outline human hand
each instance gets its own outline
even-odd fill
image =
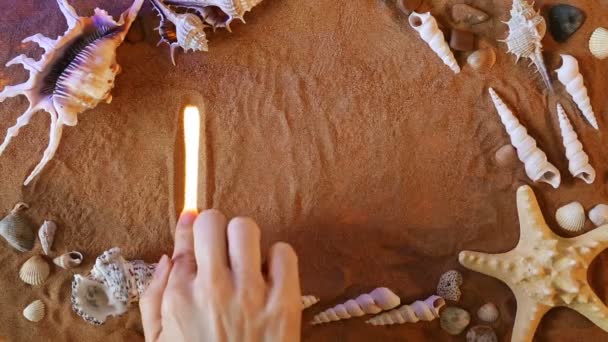
[[[182,214],[176,227],[174,252],[171,260],[165,255],[161,258],[151,283],[139,302],[146,341],[211,341],[215,342],[300,341],[301,303],[297,257],[291,246],[285,243],[274,243],[269,252],[267,277],[263,276],[260,246],[260,229],[253,220],[246,218],[234,218],[228,225],[226,219],[218,210],[207,210],[198,215],[189,211]]]

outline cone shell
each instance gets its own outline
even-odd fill
[[[44,303],[40,300],[36,300],[28,305],[23,311],[23,316],[28,320],[32,322],[38,322],[44,318],[45,314],[45,307]]]
[[[42,284],[48,277],[50,272],[50,268],[48,263],[40,256],[36,255],[27,260],[22,266],[19,272],[19,276],[23,282],[32,285],[36,286]]]
[[[608,205],[604,204],[599,204],[589,211],[589,218],[593,223],[595,226],[599,226],[604,225],[608,223]]]
[[[477,314],[478,318],[483,321],[488,323],[492,323],[496,321],[498,319],[499,315],[499,311],[497,307],[494,303],[487,303],[483,305],[478,309]]]
[[[35,241],[35,227],[23,212],[30,207],[24,203],[17,203],[10,214],[3,218],[0,222],[0,234],[12,247],[21,252],[29,251],[34,247]]]
[[[602,28],[600,27],[595,30],[592,35],[589,42],[589,48],[593,56],[599,59],[604,59],[608,57],[608,29]]]
[[[585,212],[583,206],[578,202],[572,202],[560,208],[556,211],[556,220],[559,226],[564,229],[571,232],[577,232],[583,229],[585,221]]]
[[[83,254],[77,251],[71,251],[73,252],[66,253],[53,259],[54,264],[65,269],[69,269],[77,266],[81,264],[83,260]]]

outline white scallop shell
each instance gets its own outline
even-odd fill
[[[599,59],[604,59],[608,57],[608,29],[600,27],[595,30],[590,38],[589,43],[589,48],[593,56]]]
[[[577,202],[572,202],[564,206],[563,206],[556,211],[556,220],[559,226],[564,229],[571,232],[577,232],[583,229],[585,221],[585,212],[583,207],[581,203]]]
[[[588,215],[590,220],[592,221],[595,226],[599,226],[604,225],[608,223],[608,205],[604,204],[599,204],[590,210]]]
[[[83,260],[83,254],[77,251],[73,251],[64,254],[53,259],[54,264],[65,269],[69,269],[77,266],[81,264]]]
[[[491,323],[495,322],[498,318],[500,314],[498,309],[496,305],[493,303],[486,303],[479,308],[477,312],[477,315],[479,319],[485,322]]]
[[[45,255],[49,255],[51,251],[52,246],[54,239],[55,234],[57,227],[55,223],[51,221],[44,221],[38,232],[38,236],[41,243],[42,248]]]
[[[20,279],[28,284],[36,286],[42,284],[48,277],[50,272],[50,268],[48,263],[39,255],[35,255],[26,261],[22,266],[19,272]]]
[[[23,316],[28,320],[32,322],[38,322],[44,318],[45,314],[45,307],[44,303],[40,300],[36,300],[28,305],[23,311]]]

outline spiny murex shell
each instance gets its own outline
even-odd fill
[[[486,303],[479,308],[477,312],[477,315],[479,319],[485,322],[491,323],[495,322],[498,318],[500,314],[497,306],[493,303]]]
[[[234,19],[238,19],[244,23],[245,23],[244,17],[245,13],[251,11],[252,8],[262,2],[262,0],[167,0],[164,2],[168,5],[182,7],[195,10],[206,22],[214,28],[221,27],[226,27],[229,32],[230,30],[230,24]]]
[[[44,303],[40,300],[35,300],[35,301],[29,304],[23,311],[23,316],[28,320],[32,322],[38,322],[44,318],[45,314],[45,307]]]
[[[589,49],[593,56],[599,59],[604,59],[608,57],[608,29],[600,27],[595,30],[591,36],[589,42]]]
[[[172,63],[175,65],[175,49],[179,47],[183,48],[186,53],[190,50],[197,51],[208,51],[208,47],[206,35],[204,31],[205,26],[201,19],[196,15],[191,13],[176,13],[160,0],[149,0],[160,16],[160,23],[157,29],[161,37],[159,44],[164,42],[169,44]]]
[[[583,229],[585,221],[585,212],[583,207],[581,203],[577,202],[572,202],[568,204],[559,208],[556,212],[556,220],[559,226],[564,229],[571,232],[577,232]]]
[[[73,251],[64,254],[53,259],[54,264],[65,269],[69,269],[77,266],[81,264],[83,260],[83,254],[77,251]]]
[[[101,254],[97,259],[94,266],[88,275],[75,275],[72,284],[71,304],[73,310],[87,322],[98,325],[103,324],[109,316],[117,316],[126,312],[131,304],[137,302],[149,284],[152,279],[156,264],[148,264],[140,260],[130,261],[125,260],[119,248],[115,247]]]
[[[72,126],[77,125],[77,115],[96,106],[102,101],[111,102],[110,92],[114,85],[114,79],[120,68],[116,61],[116,49],[122,42],[131,24],[136,17],[144,0],[135,0],[117,23],[105,10],[96,9],[93,17],[79,17],[66,0],[56,0],[68,24],[68,30],[55,41],[39,33],[24,39],[23,42],[34,42],[44,49],[41,59],[37,61],[24,55],[19,55],[5,65],[20,64],[31,73],[27,82],[12,86],[6,86],[0,94],[0,103],[9,97],[23,95],[28,98],[30,106],[18,119],[16,124],[8,129],[6,137],[0,147],[0,155],[23,126],[27,125],[34,113],[40,110],[48,112],[51,118],[49,143],[41,160],[24,182],[28,185],[53,157],[58,147],[62,133],[63,125]]]
[[[35,239],[35,235],[34,230],[35,228],[27,216],[22,213],[30,207],[26,203],[20,202],[15,205],[10,214],[3,218],[0,222],[0,234],[11,246],[19,251],[24,252],[30,250],[34,247]]]
[[[599,204],[590,210],[588,215],[590,220],[592,221],[595,226],[600,226],[608,223],[608,205],[604,204]]]
[[[509,33],[507,37],[503,42],[507,43],[508,51],[516,56],[516,63],[521,58],[529,58],[536,67],[548,89],[553,89],[542,55],[542,45],[541,41],[546,32],[546,23],[544,18],[525,0],[513,0],[512,10],[510,11],[511,17],[507,23],[509,29]]]
[[[45,255],[49,255],[51,251],[52,246],[54,239],[55,234],[57,227],[55,223],[47,220],[42,225],[39,229],[38,234],[39,239],[41,243],[42,248]]]
[[[48,263],[39,255],[35,255],[26,261],[22,266],[19,272],[20,279],[24,282],[28,284],[36,286],[42,284],[48,277],[50,272],[50,268]]]

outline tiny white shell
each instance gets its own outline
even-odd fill
[[[83,260],[83,254],[77,251],[73,251],[64,254],[53,259],[54,264],[65,269],[69,269],[77,266],[81,264]]]
[[[560,208],[556,211],[556,220],[559,226],[564,229],[571,232],[577,232],[583,229],[585,221],[585,214],[583,206],[578,202],[572,202]]]
[[[608,29],[600,27],[595,30],[590,38],[589,43],[589,48],[593,56],[599,59],[604,59],[608,57]]]
[[[595,226],[599,226],[604,225],[608,223],[608,205],[604,204],[599,204],[589,211],[589,218],[593,223]]]
[[[36,286],[41,284],[47,279],[50,272],[50,268],[47,262],[39,255],[35,255],[26,261],[22,266],[19,272],[20,279],[26,283],[32,285]]]
[[[487,303],[483,305],[478,309],[477,314],[478,318],[483,321],[488,323],[492,323],[496,321],[498,319],[499,315],[499,311],[497,307],[494,303]]]
[[[40,300],[36,300],[28,305],[23,311],[23,316],[28,320],[32,322],[38,322],[44,318],[45,314],[45,307],[44,303]]]

